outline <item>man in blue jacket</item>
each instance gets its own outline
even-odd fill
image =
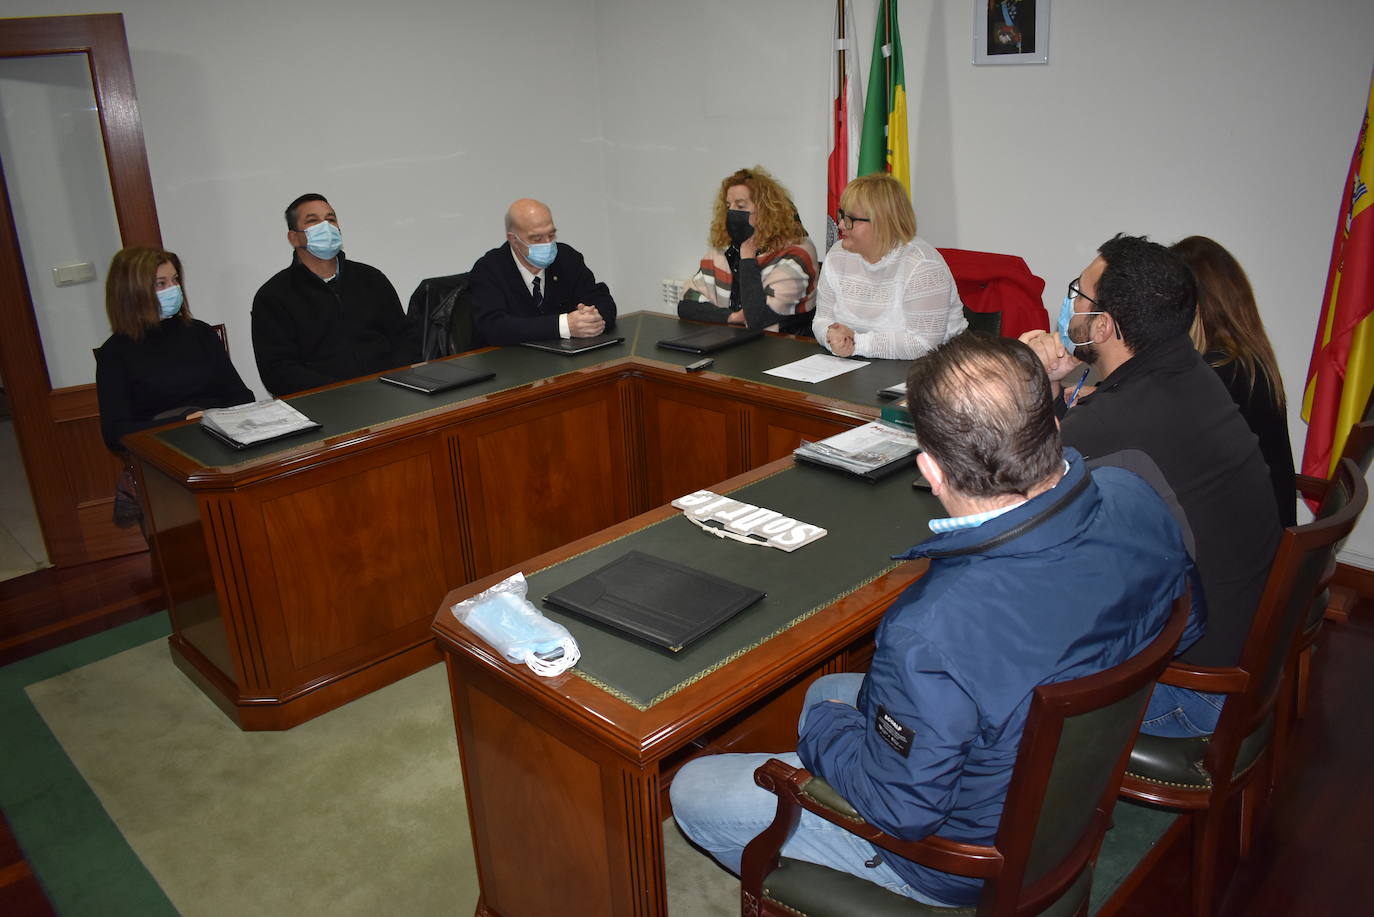
[[[1117,467],[1088,471],[1079,453],[1061,448],[1046,372],[1029,347],[1009,339],[962,335],[915,362],[908,381],[909,402],[924,451],[916,460],[950,517],[929,523],[936,535],[901,556],[930,558],[930,570],[891,606],[878,628],[875,657],[868,675],[826,675],[811,685],[803,714],[797,755],[778,756],[825,778],[870,822],[896,836],[913,840],[932,834],[974,844],[989,844],[995,836],[1034,687],[1099,672],[1132,657],[1157,635],[1193,571],[1179,529],[1162,500],[1145,481]],[[674,815],[685,834],[736,873],[743,846],[773,820],[775,798],[753,785],[752,772],[771,755],[723,755],[696,759],[681,770],[671,786]],[[937,905],[972,905],[979,898],[980,881],[936,871],[886,853],[807,812],[782,854],[849,872],[918,900]],[[1197,605],[1184,644],[1201,633],[1202,611]]]

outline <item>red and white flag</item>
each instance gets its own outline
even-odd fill
[[[836,0],[835,34],[831,57],[830,87],[829,146],[827,181],[826,252],[836,241],[840,195],[849,181],[855,177],[860,148],[863,112],[862,83],[859,70],[858,38],[850,0]]]

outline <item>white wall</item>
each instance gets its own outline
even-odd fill
[[[790,188],[813,238],[821,236],[830,36],[835,8],[829,0],[506,0],[295,1],[125,0],[123,5],[165,244],[182,254],[196,313],[229,324],[235,362],[257,392],[247,313],[255,288],[289,259],[280,211],[298,192],[320,190],[338,207],[348,254],[385,270],[404,299],[422,277],[464,269],[502,237],[500,217],[509,200],[529,193],[552,204],[562,239],[580,248],[626,310],[659,306],[659,279],[689,274],[703,249],[711,195],[720,178],[742,165],[764,164]],[[1046,302],[1056,310],[1064,286],[1115,231],[1145,233],[1166,242],[1194,232],[1212,235],[1231,249],[1249,270],[1293,403],[1300,401],[1341,188],[1369,84],[1374,8],[1367,0],[1160,0],[1150,3],[1054,0],[1048,66],[976,67],[970,65],[974,0],[906,0],[900,8],[912,131],[914,197],[923,235],[938,245],[1018,253],[1047,281]],[[0,16],[98,12],[103,6],[0,0]],[[876,0],[854,0],[863,73],[867,76]],[[1344,560],[1374,568],[1374,514],[1349,542]],[[1290,425],[1298,454],[1306,429],[1293,410]]]
[[[1249,272],[1285,379],[1295,453],[1300,457],[1306,429],[1298,414],[1342,187],[1367,95],[1374,47],[1374,4],[1363,0],[1209,0],[1160,0],[1150,3],[1054,0],[1048,66],[972,66],[973,0],[908,0],[900,5],[912,144],[913,193],[921,234],[937,245],[1020,254],[1047,283],[1045,302],[1055,316],[1066,284],[1094,257],[1096,247],[1119,230],[1167,242],[1195,233],[1213,236],[1233,251]],[[760,23],[753,42],[737,40],[727,24],[741,22],[739,7],[714,0],[681,4],[599,0],[608,55],[603,68],[608,165],[613,182],[611,238],[621,258],[614,276],[616,295],[627,302],[656,303],[658,278],[687,272],[703,248],[708,199],[720,177],[742,164],[762,161],[789,185],[814,239],[822,242],[828,51],[834,4],[765,0],[747,7]],[[1348,541],[1342,560],[1374,569],[1373,513]],[[877,0],[854,0],[865,82]]]

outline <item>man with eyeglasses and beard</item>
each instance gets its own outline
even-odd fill
[[[1187,336],[1195,311],[1195,282],[1187,266],[1168,249],[1143,237],[1117,236],[1103,244],[1091,264],[1069,285],[1056,333],[1032,330],[1021,337],[1040,358],[1058,395],[1064,445],[1077,449],[1093,466],[1118,464],[1148,479],[1177,512],[1203,585],[1209,615],[1206,635],[1180,656],[1189,663],[1205,666],[1234,666],[1249,630],[1282,531],[1265,464],[1255,437],[1217,376],[1204,362]],[[1225,696],[1158,684],[1141,731],[1173,738],[1212,733]],[[1095,391],[1081,395],[1087,372],[1076,373],[1085,363],[1102,377]]]

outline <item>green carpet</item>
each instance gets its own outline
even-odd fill
[[[5,750],[0,801],[29,860],[61,917],[161,917],[165,915],[471,915],[477,888],[444,670],[438,665],[286,732],[242,733],[174,667],[167,652],[167,616],[159,615],[0,669],[0,732]],[[670,909],[674,917],[722,917],[738,913],[738,882],[688,846],[669,820],[664,823]]]
[[[27,857],[61,917],[197,915],[470,915],[478,893],[444,670],[438,665],[284,733],[242,733],[173,666],[166,647],[167,617],[160,614],[0,669],[0,801]],[[669,907],[672,917],[722,917],[738,913],[738,884],[733,877],[685,843],[669,819],[664,825]],[[1122,805],[1103,851],[1094,887],[1094,912],[1139,855],[1164,831],[1173,816]]]

